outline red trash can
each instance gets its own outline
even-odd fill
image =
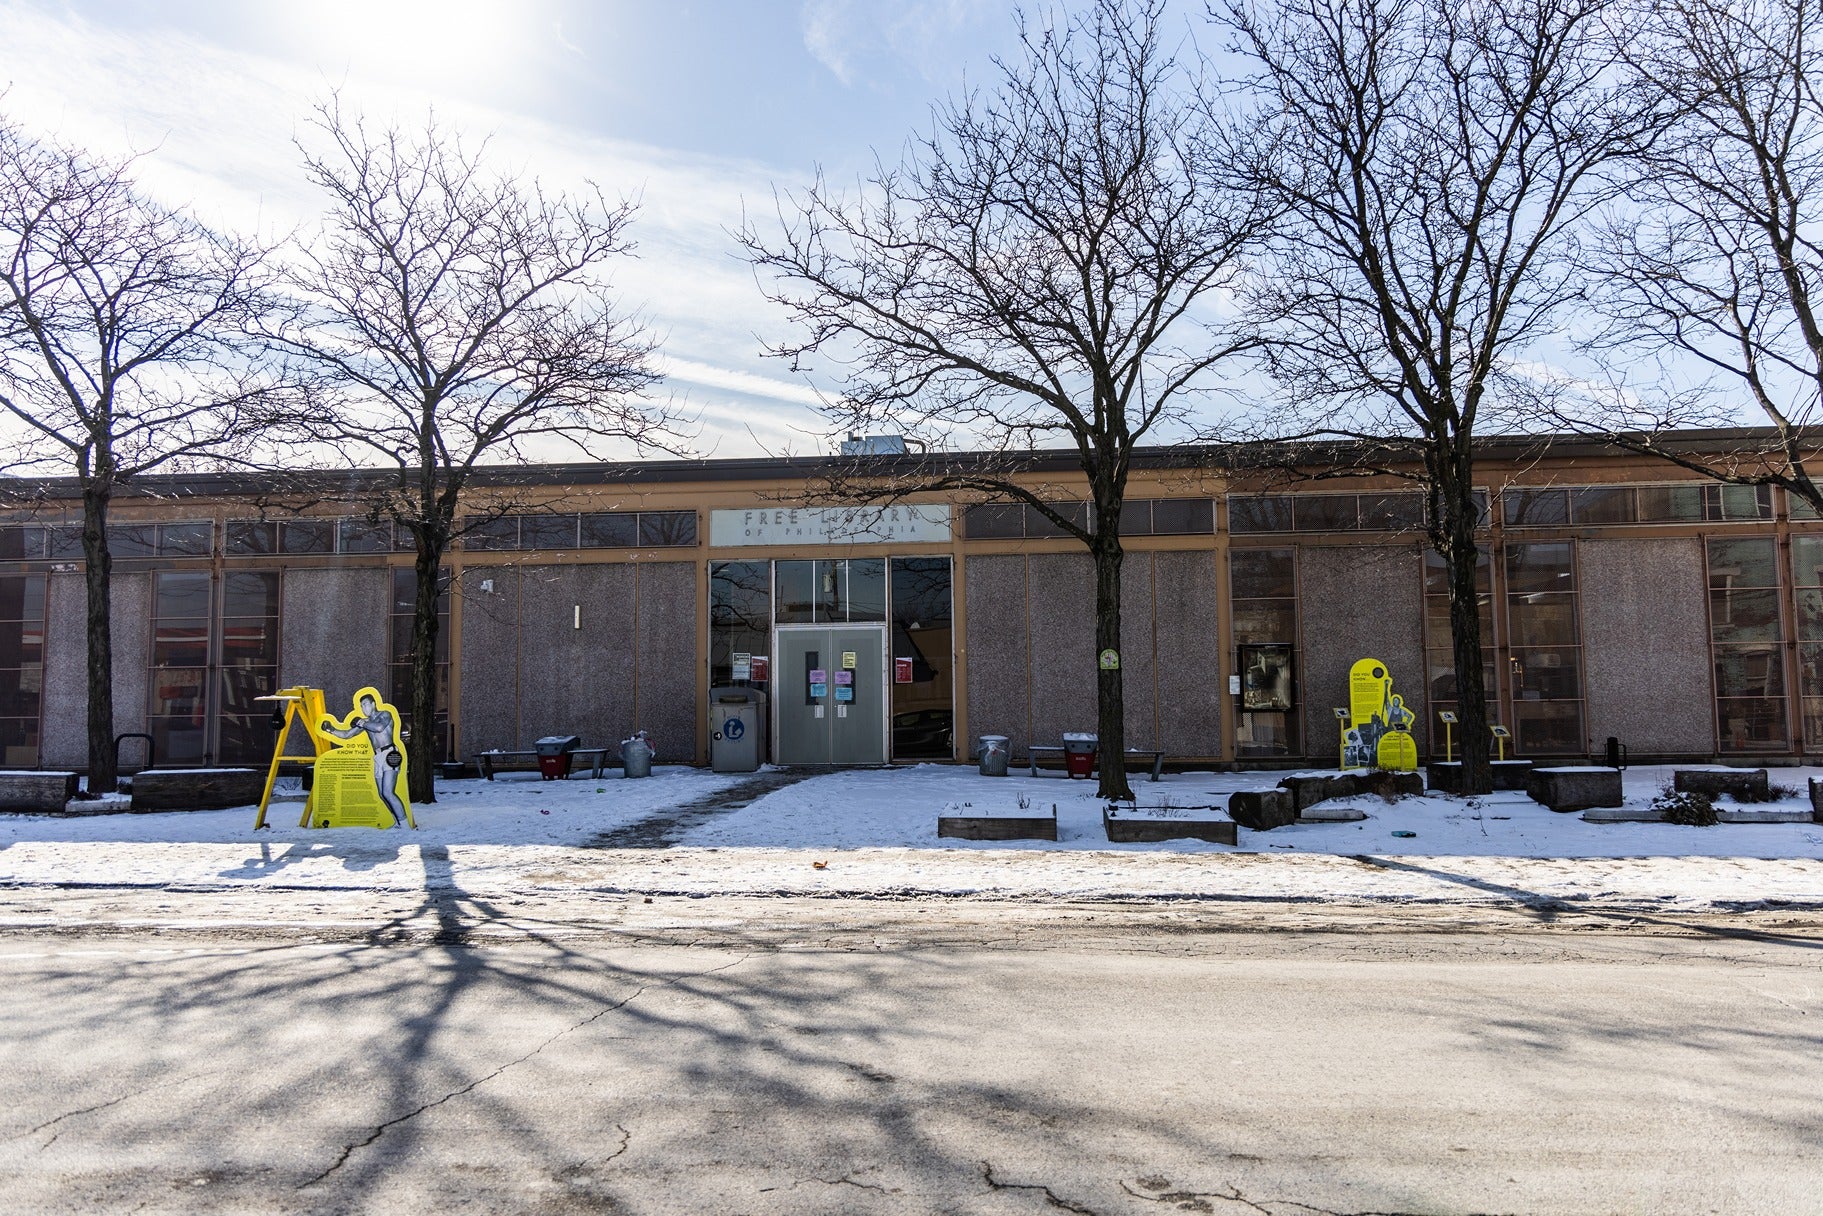
[[[572,752],[580,747],[581,741],[577,735],[551,736],[538,739],[534,745],[542,778],[546,780],[565,779],[570,773],[573,759]]]
[[[1098,735],[1094,733],[1065,733],[1062,737],[1065,753],[1066,774],[1070,779],[1090,777],[1095,769],[1098,755]]]

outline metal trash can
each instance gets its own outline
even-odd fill
[[[649,777],[655,752],[645,731],[641,730],[621,743],[620,750],[624,778],[640,778]]]
[[[751,772],[761,768],[766,756],[767,699],[764,691],[744,686],[724,686],[711,689],[709,699],[709,720],[712,772]]]
[[[1070,779],[1091,777],[1096,765],[1099,742],[1097,733],[1063,733],[1062,738],[1065,754],[1066,773]]]
[[[979,762],[979,771],[982,776],[1007,777],[1009,758],[1008,737],[999,735],[981,735],[979,739],[977,751]]]
[[[535,740],[534,747],[537,755],[540,772],[544,780],[563,779],[570,774],[573,758],[571,754],[581,746],[581,738],[576,735],[552,735]]]

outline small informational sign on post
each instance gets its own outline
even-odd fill
[[[902,684],[908,684],[913,682],[913,659],[909,657],[895,657],[894,662],[894,673],[895,683]]]

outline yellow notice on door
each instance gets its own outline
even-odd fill
[[[858,665],[857,660],[857,652],[846,651],[842,653],[842,668],[851,670],[856,669]]]

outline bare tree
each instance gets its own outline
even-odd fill
[[[1028,504],[1087,547],[1095,565],[1096,652],[1120,652],[1121,509],[1134,450],[1143,443],[1185,439],[1212,367],[1248,347],[1219,323],[1218,310],[1265,218],[1255,199],[1226,188],[1226,154],[1211,130],[1197,81],[1161,42],[1162,0],[1104,0],[1053,28],[1022,27],[1022,58],[1000,63],[996,89],[938,107],[931,134],[913,139],[900,166],[879,168],[851,196],[820,178],[801,196],[781,199],[777,234],[746,228],[739,237],[773,299],[786,307],[804,335],[769,349],[799,365],[819,354],[841,367],[841,398],[831,411],[843,430],[893,429],[925,442],[934,454],[876,477],[850,477],[845,488],[860,497],[890,498],[918,490],[965,490]],[[1122,672],[1117,665],[1096,664],[1101,795],[1131,799],[1124,763]],[[1030,452],[1050,440],[1071,449],[1090,490],[1086,516],[1064,511],[1024,475]],[[988,448],[989,458],[949,463],[940,454],[958,444]]]
[[[252,361],[239,336],[264,304],[265,250],[249,242],[212,231],[191,217],[151,201],[134,185],[131,160],[105,161],[61,145],[34,139],[0,116],[0,405],[22,435],[16,468],[72,473],[81,488],[87,608],[87,767],[90,792],[113,792],[117,783],[114,747],[108,515],[115,494],[144,473],[175,470],[227,454],[244,440],[250,405],[267,403],[277,383]]]
[[[1569,425],[1726,482],[1778,485],[1822,511],[1823,496],[1807,463],[1823,413],[1823,253],[1818,228],[1823,212],[1823,33],[1814,28],[1823,14],[1814,0],[1682,1],[1655,5],[1649,27],[1629,45],[1628,62],[1640,82],[1677,121],[1662,140],[1639,157],[1588,264],[1608,288],[1599,301],[1607,323],[1591,340],[1626,375],[1649,363],[1657,373],[1638,391],[1598,392],[1564,415]],[[1738,423],[1748,401],[1770,422],[1770,436],[1740,435],[1730,442],[1691,442],[1677,430]]]
[[[1270,0],[1230,4],[1218,16],[1252,66],[1242,82],[1264,119],[1251,169],[1289,211],[1252,293],[1277,377],[1333,433],[1412,450],[1427,494],[1429,542],[1446,562],[1466,791],[1486,791],[1491,779],[1476,583],[1478,502],[1473,449],[1477,434],[1526,428],[1549,381],[1528,380],[1522,358],[1553,333],[1565,306],[1579,297],[1575,231],[1599,199],[1598,170],[1633,149],[1652,125],[1616,76],[1618,9],[1607,0],[1529,0],[1465,7],[1445,0]]]
[[[658,381],[648,337],[613,306],[606,275],[609,264],[633,250],[626,233],[636,210],[631,202],[610,203],[596,187],[575,195],[548,192],[536,182],[488,172],[481,156],[430,120],[421,132],[373,131],[333,100],[318,109],[314,125],[326,148],[304,151],[307,176],[330,200],[322,231],[298,254],[285,279],[299,306],[270,336],[280,347],[315,367],[322,396],[313,409],[290,420],[303,439],[354,463],[375,462],[391,474],[362,509],[409,532],[415,548],[416,601],[411,631],[411,717],[427,759],[435,713],[440,564],[461,532],[518,505],[499,490],[469,493],[474,470],[488,463],[526,460],[528,443],[557,440],[592,458],[603,439],[666,447],[676,439],[672,414],[639,398]],[[434,801],[433,767],[423,762],[410,770],[411,798]]]

